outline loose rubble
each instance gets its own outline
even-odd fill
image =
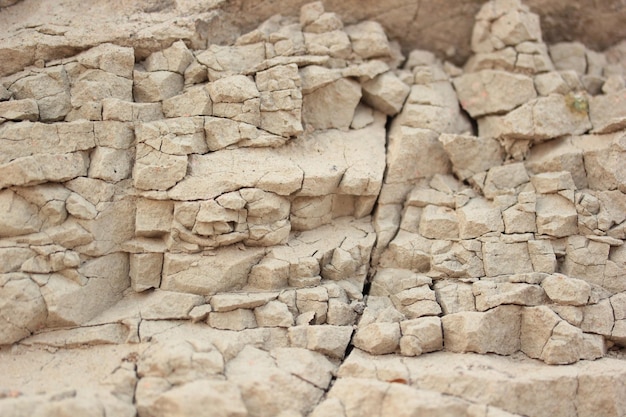
[[[181,39],[140,59],[132,47],[106,43],[65,58],[15,72],[0,79],[0,343],[0,414],[4,416],[90,414],[157,416],[198,416],[211,404],[214,415],[237,416],[415,415],[496,416],[535,415],[619,416],[626,413],[623,359],[604,357],[626,347],[626,89],[626,55],[595,52],[578,43],[544,44],[538,17],[518,1],[491,0],[480,9],[471,39],[473,55],[462,69],[418,49],[405,58],[378,22],[368,21],[348,25],[319,2],[303,5],[299,17],[274,16],[230,45],[210,45],[199,51]],[[80,347],[102,354],[107,376],[94,386],[37,387],[12,375],[20,356],[42,358],[51,350],[67,356]]]

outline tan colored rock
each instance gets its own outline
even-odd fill
[[[491,232],[504,232],[504,225],[500,210],[485,199],[477,198],[472,200],[468,203],[456,211],[459,221],[459,237],[462,239],[469,239],[478,237]]]
[[[173,209],[173,204],[169,201],[162,201],[143,199],[139,199],[137,203],[135,223],[135,232],[137,236],[153,237],[162,235],[169,232],[171,228]]]
[[[614,313],[609,299],[604,299],[595,304],[588,305],[583,308],[583,320],[580,327],[584,332],[602,335],[607,337],[611,335],[611,331],[614,326]]]
[[[233,330],[240,331],[246,329],[252,329],[257,327],[257,323],[253,311],[248,309],[236,309],[225,312],[217,312],[213,311],[209,313],[208,324],[213,328],[225,330]]]
[[[549,298],[553,301],[559,304],[579,306],[586,305],[589,300],[591,289],[590,285],[585,281],[558,274],[547,276],[542,282],[541,285]]]
[[[347,347],[350,342],[353,331],[352,326],[314,325],[310,326],[306,325],[304,326],[295,326],[288,329],[289,340],[292,346],[306,348],[323,354],[332,358],[343,359]]]
[[[369,81],[362,84],[363,92],[363,97],[366,103],[388,115],[393,116],[400,112],[411,89],[404,83],[392,72],[386,72]]]
[[[557,262],[555,253],[553,248],[549,241],[543,240],[536,240],[534,241],[528,241],[528,249],[534,271],[539,272],[548,273],[550,274],[556,271]]]
[[[0,102],[0,113],[4,119],[19,121],[20,120],[38,121],[39,117],[39,110],[36,100],[29,98],[28,99],[16,100]]]
[[[183,88],[183,77],[175,72],[165,71],[146,72],[146,71],[135,70],[133,76],[133,96],[135,101],[143,103],[151,103],[161,101],[180,94]]]
[[[211,410],[216,416],[231,417],[246,417],[248,413],[240,391],[234,384],[229,382],[202,379],[174,387],[161,395],[160,394],[149,409],[152,415],[160,417],[181,416],[193,416],[206,411],[206,404],[211,404]],[[194,398],[194,401],[189,401],[189,398]]]
[[[504,355],[512,354],[520,349],[520,326],[521,306],[500,306],[484,313],[476,312],[463,312],[445,315],[442,320],[445,349],[455,352],[472,352],[483,353],[492,352]]]
[[[42,224],[42,222],[37,215],[38,210],[36,206],[30,203],[12,191],[10,190],[2,190],[0,193],[0,207],[3,207],[0,211],[0,236],[7,237],[17,236],[31,233],[38,232]]]
[[[136,121],[152,121],[162,119],[163,115],[162,106],[160,102],[154,103],[135,103],[113,98],[110,98],[102,100],[102,120],[112,120],[125,122]]]
[[[353,50],[356,54],[365,59],[379,57],[385,57],[391,54],[389,43],[383,27],[379,23],[371,21],[366,21],[358,24],[346,27],[344,31],[349,35]]]
[[[537,233],[548,235],[555,237],[565,237],[577,233],[578,229],[578,218],[574,204],[561,196],[556,194],[541,195],[537,199],[536,209]]]
[[[529,272],[533,272],[533,267],[530,257],[527,242],[510,243],[506,243],[494,241],[495,242],[485,242],[482,246],[484,269],[487,277],[492,277],[500,275]]]
[[[0,321],[0,344],[9,345],[23,339],[44,326],[46,320],[47,308],[46,304],[40,292],[38,285],[29,278],[26,274],[15,273],[13,274],[4,274],[0,275],[0,282],[2,285],[0,288],[0,304],[1,308]]]
[[[550,46],[549,48],[551,57],[557,70],[575,70],[577,74],[582,75],[586,73],[587,62],[586,57],[586,48],[581,42],[561,42]]]
[[[512,195],[517,194],[518,187],[530,181],[530,179],[526,170],[522,163],[517,162],[490,168],[485,179],[485,184],[482,188],[485,195],[488,199],[493,199],[499,195]]]
[[[230,291],[242,288],[246,284],[251,268],[261,260],[265,252],[263,248],[248,248],[245,252],[231,247],[219,248],[214,256],[206,257],[196,254],[178,254],[168,253],[164,254],[163,276],[161,284],[161,289],[205,295],[211,295],[219,292]],[[204,273],[208,269],[213,270],[212,274],[208,276]]]
[[[585,96],[573,94],[563,95],[554,94],[546,97],[540,97],[529,102],[503,116],[487,116],[479,120],[479,130],[480,136],[518,140],[541,141],[569,134],[576,135],[588,131],[591,127],[587,111],[587,100]]]
[[[561,321],[558,315],[549,308],[545,306],[539,306],[535,307],[527,307],[522,310],[521,321],[521,332],[520,336],[521,344],[521,351],[532,358],[542,358],[543,351],[546,344],[552,335],[554,327]]]
[[[576,188],[571,173],[564,171],[558,172],[548,172],[535,175],[531,177],[531,182],[535,188],[535,190],[539,193],[545,194],[554,193],[565,190],[575,190]]]
[[[353,341],[354,345],[360,349],[364,350],[369,353],[377,355],[392,353],[398,349],[401,335],[399,323],[372,323],[363,327],[359,327],[355,334]]]
[[[424,317],[400,322],[402,336],[400,340],[400,351],[403,356],[417,356],[421,354],[441,350],[443,347],[443,337],[440,317]]]
[[[242,73],[249,70],[264,61],[266,56],[264,43],[253,43],[248,45],[222,46],[212,44],[204,51],[196,55],[197,61],[207,67],[209,81],[214,81],[221,78]]]
[[[205,115],[208,116],[212,115],[212,101],[206,86],[194,86],[189,88],[183,93],[164,100],[162,104],[163,108],[163,114],[167,117],[184,117]]]
[[[476,309],[479,311],[485,311],[490,309],[499,305],[509,304],[527,306],[534,306],[543,304],[547,301],[545,293],[540,286],[523,283],[499,283],[491,281],[482,280],[475,282],[472,286],[472,290],[475,297]]]
[[[448,134],[444,133],[439,137],[439,141],[443,144],[444,149],[448,155],[452,164],[453,171],[463,180],[501,164],[504,158],[504,151],[499,142],[491,138],[476,137],[471,135],[462,135]]]
[[[305,32],[303,33],[304,41],[308,54],[315,56],[318,55],[342,59],[347,59],[350,55],[352,51],[349,37],[343,30],[334,30],[332,31],[317,33]]]
[[[278,293],[263,292],[265,293],[224,293],[215,295],[211,297],[210,301],[213,311],[224,312],[240,309],[253,309],[260,307],[277,298]]]
[[[591,97],[589,101],[589,113],[594,133],[609,133],[622,130],[626,127],[626,118],[624,115],[626,112],[626,101],[624,98],[625,89],[613,93]]]
[[[294,325],[294,319],[286,304],[279,301],[270,301],[263,306],[255,308],[254,311],[256,321],[259,327],[283,327],[287,328]]]
[[[147,57],[143,64],[147,71],[153,72],[158,71],[169,71],[183,74],[188,66],[193,62],[194,58],[193,54],[187,49],[187,47],[183,41],[176,41],[169,48],[153,53]]]
[[[571,277],[583,279],[592,284],[602,285],[604,282],[604,272],[611,246],[607,243],[589,240],[582,236],[570,236],[567,240],[566,251],[566,255],[561,269],[562,273]]]
[[[36,100],[39,110],[39,119],[44,122],[63,120],[71,109],[70,98],[70,86],[67,72],[63,66],[58,66],[47,69],[38,74],[22,78],[14,83],[10,88],[14,98],[18,100],[31,98]]]
[[[157,288],[160,286],[163,263],[163,254],[159,253],[143,253],[139,254],[130,254],[130,265],[129,274],[132,288],[137,292],[141,292],[153,288]]]
[[[462,107],[474,118],[490,114],[508,112],[525,103],[537,96],[533,81],[530,77],[503,71],[483,70],[475,73],[467,73],[453,80],[454,85],[459,97]]]
[[[429,205],[424,208],[421,216],[419,230],[420,234],[427,238],[434,239],[455,239],[459,237],[459,223],[455,211],[449,208],[439,206]]]
[[[438,280],[434,285],[434,289],[438,302],[441,306],[442,311],[444,315],[451,314],[463,311],[476,311],[475,305],[475,301],[472,290],[472,285],[467,283],[459,282],[455,280]]]
[[[361,88],[359,84],[351,80],[342,78],[303,96],[303,102],[302,115],[304,123],[318,129],[326,129],[335,128],[344,130],[348,129],[354,116],[354,112],[361,98]]]
[[[76,193],[72,193],[67,199],[65,203],[68,213],[80,219],[88,220],[93,219],[97,216],[98,212],[95,206],[80,195]]]
[[[187,172],[187,164],[188,160],[186,155],[171,155],[156,150],[150,146],[139,144],[137,147],[137,153],[132,175],[135,187],[145,190],[167,190],[182,180],[185,176]]]

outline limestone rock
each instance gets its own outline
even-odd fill
[[[443,338],[441,320],[439,317],[423,317],[415,319],[401,322],[401,330],[402,336],[400,340],[400,350],[402,355],[407,356],[417,356],[421,354],[443,349]]]
[[[399,79],[391,72],[386,72],[369,81],[365,82],[362,86],[363,90],[363,97],[366,103],[390,116],[396,115],[401,110],[405,100],[409,93],[410,88]]]
[[[625,89],[621,90],[610,94],[594,96],[589,101],[589,113],[594,133],[608,133],[624,129],[626,126],[626,101],[624,98]]]
[[[592,126],[589,120],[587,98],[581,95],[570,94],[565,96],[555,94],[545,97],[540,97],[529,102],[503,116],[487,116],[479,120],[479,136],[520,140],[541,141],[569,134],[576,135],[590,130]]]
[[[500,210],[484,199],[472,199],[469,203],[462,207],[456,212],[459,219],[459,237],[462,239],[468,239],[475,238],[490,232],[500,232],[504,231],[504,225]]]
[[[442,317],[444,344],[451,352],[472,352],[483,353],[492,352],[504,355],[509,355],[519,350],[520,346],[520,328],[521,306],[500,306],[484,313],[478,312],[462,312],[446,315]]]
[[[450,159],[453,171],[463,180],[501,164],[504,158],[504,151],[499,142],[491,138],[477,137],[470,135],[443,134],[438,138]]]
[[[538,233],[558,237],[565,237],[576,233],[578,228],[577,222],[578,218],[574,205],[562,196],[554,194],[543,195],[538,197],[536,206],[537,222],[537,229]]]
[[[318,129],[324,129],[335,128],[344,130],[348,129],[354,116],[354,112],[361,98],[361,88],[359,84],[351,80],[342,78],[303,96],[303,102],[302,115],[304,123]]]
[[[63,66],[58,66],[47,69],[38,74],[22,78],[14,83],[9,89],[13,94],[15,99],[19,100],[31,98],[37,101],[39,112],[39,119],[44,122],[50,122],[64,119],[71,109],[70,96],[70,86],[67,72]]]
[[[497,306],[505,304],[510,304],[528,306],[532,306],[544,304],[546,300],[545,294],[540,286],[522,283],[500,283],[482,280],[472,284],[472,290],[475,297],[476,307],[477,311],[485,311]]]
[[[345,30],[350,38],[354,52],[362,58],[386,57],[391,54],[388,40],[383,28],[379,23],[371,21],[366,21],[358,24],[346,27]]]
[[[536,97],[536,93],[533,81],[530,77],[503,71],[483,70],[478,72],[465,74],[453,80],[454,85],[459,97],[462,107],[474,118],[490,114],[508,112]]]
[[[153,53],[147,57],[143,64],[147,71],[153,72],[158,71],[168,71],[183,74],[188,66],[193,62],[194,58],[192,53],[187,48],[187,47],[183,41],[176,41],[169,48]]]
[[[567,277],[559,274],[547,276],[542,282],[541,285],[545,291],[547,296],[553,301],[559,304],[579,306],[586,305],[589,300],[591,292],[591,288],[589,284],[582,280]]]
[[[399,323],[371,323],[357,330],[355,334],[353,342],[355,346],[369,353],[377,355],[392,353],[398,349],[401,335]]]
[[[167,117],[184,117],[205,115],[209,116],[212,115],[212,103],[210,95],[205,86],[195,86],[189,88],[181,94],[165,99],[162,104],[163,110],[163,114]]]
[[[30,99],[15,100],[0,102],[0,113],[2,117],[8,120],[22,120],[37,121],[39,118],[39,109],[36,100],[28,98]]]
[[[161,101],[177,95],[183,90],[183,79],[182,75],[169,71],[162,71],[148,72],[135,70],[133,77],[133,96],[136,102],[149,103]]]
[[[143,253],[139,254],[130,254],[130,267],[129,271],[131,286],[136,292],[144,291],[153,288],[157,288],[160,286],[163,261],[163,254],[157,253]]]
[[[5,345],[9,345],[23,339],[44,326],[46,319],[47,311],[47,307],[37,284],[29,278],[26,274],[15,273],[13,274],[4,274],[0,275],[0,282],[3,284],[0,288],[0,304],[1,308],[0,321],[0,344]]]

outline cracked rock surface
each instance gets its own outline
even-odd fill
[[[205,38],[215,22],[228,22],[231,5],[219,1],[202,12],[183,2],[142,2],[136,16],[152,15],[150,30],[122,41],[113,34],[81,42],[59,22],[23,28],[13,23],[0,55],[0,159],[0,416],[248,416],[626,416],[626,245],[626,50],[623,41],[600,53],[577,42],[544,42],[539,14],[517,0],[491,0],[477,10],[466,63],[461,67],[411,43],[412,31],[399,43],[388,19],[368,20],[369,3],[357,20],[345,17],[346,5],[317,2],[286,9],[240,34],[225,26],[222,38]],[[0,1],[0,23],[33,6],[26,2]],[[168,28],[168,16],[182,6],[186,16]],[[48,36],[65,40],[67,48],[54,51]],[[40,42],[38,53],[29,55],[29,42]]]

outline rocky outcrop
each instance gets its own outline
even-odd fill
[[[113,415],[170,416],[196,415],[210,402],[221,415],[403,415],[398,402],[417,410],[460,415],[623,415],[620,349],[626,346],[625,255],[626,213],[624,59],[613,52],[598,53],[576,43],[544,44],[538,16],[520,2],[493,0],[480,8],[471,38],[472,55],[462,69],[425,50],[413,50],[406,57],[375,20],[349,24],[320,2],[303,5],[298,17],[274,16],[228,45],[203,45],[179,40],[152,51],[106,43],[37,67],[27,67],[0,79],[0,343],[39,361],[46,349],[72,350],[83,345],[102,353],[107,379],[88,390],[20,396],[20,381],[0,359],[0,374],[12,376],[0,405],[1,415],[53,414],[64,408],[97,409]],[[452,375],[465,365],[458,353],[501,355],[492,371]],[[452,363],[449,373],[412,372],[437,358]],[[507,393],[538,382],[544,387],[512,404]],[[528,402],[538,396],[547,404],[540,411]],[[528,372],[532,374],[519,388],[514,380]],[[596,386],[610,387],[595,401]],[[127,356],[106,352],[111,345]]]

